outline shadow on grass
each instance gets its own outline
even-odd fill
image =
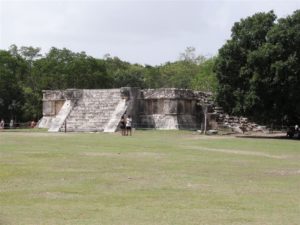
[[[238,135],[235,137],[240,138],[245,138],[262,139],[280,139],[291,140],[295,140],[300,141],[300,138],[295,137],[291,138],[284,134],[280,135],[276,134],[278,135]]]
[[[42,132],[47,132],[48,130],[49,129],[41,128],[20,128],[6,129],[7,128],[0,130],[0,134],[2,132],[10,133],[8,132],[26,132],[30,133],[31,131],[31,133]]]

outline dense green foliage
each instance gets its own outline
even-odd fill
[[[64,49],[51,48],[46,54],[42,55],[40,48],[28,47],[19,47],[12,45],[9,50],[0,50],[0,117],[7,121],[12,118],[16,121],[38,120],[41,116],[42,104],[42,90],[48,90],[74,88],[84,89],[117,88],[127,86],[145,88],[153,88],[168,87],[187,88],[200,87],[195,85],[199,79],[203,79],[203,74],[202,69],[206,71],[208,67],[204,65],[211,60],[206,59],[202,56],[196,56],[195,52],[195,48],[189,47],[180,57],[178,61],[174,62],[168,62],[159,66],[154,66],[133,64],[123,61],[116,57],[111,57],[107,55],[102,59],[98,59],[87,55],[84,52],[76,53],[64,48]],[[211,66],[209,75],[214,76]]]
[[[216,58],[214,57],[209,59],[208,59],[200,65],[200,70],[197,75],[192,81],[192,87],[193,89],[205,91],[215,93],[217,89],[218,85],[218,81],[216,75],[213,71],[213,68],[215,64]]]
[[[217,100],[219,103],[227,112],[238,115],[245,115],[259,122],[268,123],[292,123],[300,121],[300,107],[299,103],[300,97],[300,9],[287,18],[283,18],[276,21],[276,16],[272,11],[268,13],[259,13],[235,23],[232,29],[231,39],[219,50],[219,55],[216,62],[215,71],[219,82]]]

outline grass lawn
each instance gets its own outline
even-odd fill
[[[300,140],[240,138],[219,136],[205,136],[183,131],[136,131],[132,137],[123,137],[118,134],[91,133],[5,132],[0,132],[0,225],[150,225],[242,225],[246,224],[261,225],[300,225]]]

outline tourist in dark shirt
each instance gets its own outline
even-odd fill
[[[124,116],[122,116],[120,122],[120,127],[122,136],[126,136],[125,135],[126,121]]]

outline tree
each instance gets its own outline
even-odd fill
[[[17,119],[22,119],[22,115],[21,106],[24,102],[23,94],[22,89],[18,81],[18,77],[20,77],[20,73],[25,69],[20,67],[24,66],[23,62],[19,61],[22,60],[11,55],[9,51],[0,50],[0,117],[6,120],[12,119],[16,120]]]
[[[250,81],[253,74],[248,69],[247,61],[250,53],[256,50],[266,42],[266,35],[272,27],[276,18],[275,14],[272,11],[268,13],[259,13],[235,23],[232,29],[231,39],[219,50],[219,54],[216,60],[216,63],[214,68],[219,84],[216,97],[217,101],[228,113],[236,115],[244,115],[248,112],[245,100],[246,93],[250,91],[251,93],[250,85]]]
[[[200,55],[197,56],[196,53],[196,48],[191,46],[186,48],[184,53],[180,53],[180,58],[179,56],[180,61],[184,61],[199,65],[203,63],[206,59],[204,56]]]
[[[212,58],[205,60],[199,67],[199,71],[196,75],[192,81],[192,89],[204,91],[209,92],[216,93],[218,82],[216,76],[216,75],[213,70],[216,58]]]
[[[171,63],[170,61],[159,68],[159,73],[161,74],[162,86],[163,87],[185,88],[191,88],[192,86],[192,81],[198,72],[199,71],[199,67],[195,63],[188,61],[178,61]]]
[[[147,88],[159,88],[161,87],[163,82],[162,81],[161,76],[159,71],[159,67],[157,66],[154,67],[149,65],[146,65],[144,69],[145,70],[144,75],[144,87]]]
[[[138,87],[143,88],[144,86],[144,68],[140,65],[131,65],[124,69],[118,69],[114,74],[114,85],[119,88],[120,87]]]
[[[300,108],[299,104],[300,98],[300,46],[300,10],[293,12],[293,15],[278,20],[278,21],[267,34],[267,43],[251,53],[249,59],[249,68],[255,76],[251,83],[252,90],[258,93],[259,98],[255,98],[255,100],[252,104],[254,107],[254,103],[261,108],[267,108],[262,115],[265,120],[271,118],[273,123],[298,123],[300,120]]]
[[[219,55],[217,59],[215,69],[219,83],[217,98],[219,104],[223,106],[226,111],[238,115],[245,115],[259,122],[281,124],[284,122],[295,122],[300,120],[299,96],[300,76],[299,56],[300,54],[300,12],[298,9],[293,15],[286,18],[282,18],[275,22],[276,17],[272,11],[268,13],[259,13],[245,19],[233,26],[231,39],[219,50]]]
[[[106,54],[105,57],[105,65],[108,76],[112,78],[112,87],[117,88],[129,86],[134,87],[144,87],[145,75],[145,70],[143,66],[138,64],[133,64],[133,65],[127,62],[121,60],[117,57],[110,57],[110,55]]]
[[[26,121],[40,118],[42,114],[42,90],[49,90],[75,88],[83,89],[112,88],[118,88],[126,86],[145,88],[176,87],[179,88],[205,88],[199,84],[205,83],[206,90],[214,89],[214,78],[211,68],[213,61],[207,60],[202,56],[196,56],[195,48],[189,46],[181,56],[181,60],[173,62],[169,62],[160,66],[154,66],[133,64],[123,61],[117,57],[112,57],[108,54],[104,55],[104,59],[97,59],[87,55],[85,52],[73,52],[65,48],[61,49],[53,47],[44,55],[41,54],[41,49],[33,47],[21,47],[19,48],[15,45],[11,45],[8,51],[0,51],[0,116],[5,118],[16,117],[21,120]]]
[[[162,83],[160,84],[164,87],[186,88],[191,89],[195,83],[196,75],[199,73],[201,65],[205,62],[206,58],[201,55],[196,55],[196,48],[192,47],[187,47],[183,53],[180,53],[179,60],[174,62],[168,62],[163,65],[159,67],[159,71],[161,78]]]
[[[107,74],[104,60],[99,60],[87,55],[83,52],[75,53],[67,49],[63,49],[51,48],[49,52],[42,58],[35,61],[34,68],[34,72],[39,75],[41,89],[56,89],[79,88],[108,88],[112,86],[111,79]]]
[[[36,60],[42,57],[41,48],[35,48],[31,46],[27,47],[23,46],[19,49],[15,46],[11,46],[10,51],[15,53],[13,54],[20,58],[21,56],[27,65],[27,70],[25,75],[25,79],[23,79],[20,85],[22,89],[22,93],[24,97],[24,102],[21,107],[22,109],[22,116],[24,120],[36,120],[42,115],[41,111],[42,107],[42,95],[40,87],[40,74],[36,73],[35,66]]]

